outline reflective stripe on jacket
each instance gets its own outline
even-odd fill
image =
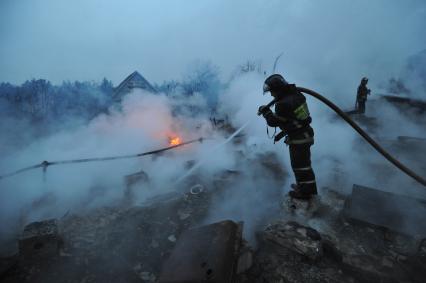
[[[294,84],[289,84],[286,89],[283,90],[282,96],[275,105],[275,114],[270,110],[263,114],[267,122],[268,126],[274,127],[278,127],[287,134],[286,142],[294,144],[299,143],[313,143],[313,135],[314,137],[313,129],[309,126],[312,120],[309,111],[305,96],[300,92],[299,92]]]

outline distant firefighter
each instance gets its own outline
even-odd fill
[[[312,121],[304,95],[298,90],[294,84],[289,84],[280,74],[273,74],[265,80],[263,91],[268,92],[276,99],[275,108],[275,113],[266,106],[260,106],[258,112],[263,115],[268,125],[272,127],[279,127],[282,131],[276,136],[274,141],[279,141],[282,137],[286,137],[285,142],[289,147],[291,165],[295,175],[296,183],[291,186],[293,190],[288,193],[292,198],[303,199],[308,199],[317,194],[317,187],[314,172],[311,166],[311,155],[310,148],[314,142],[314,132],[310,125]]]
[[[357,91],[356,108],[356,109],[358,112],[359,113],[365,113],[365,106],[367,98],[367,95],[370,95],[370,89],[367,88],[368,78],[364,77],[363,77]]]

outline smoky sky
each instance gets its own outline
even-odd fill
[[[223,76],[228,76],[237,65],[249,60],[257,60],[268,73],[271,69],[274,59],[280,52],[284,53],[277,70],[285,74],[290,80],[308,82],[312,85],[321,85],[325,81],[333,81],[336,89],[349,82],[353,84],[363,76],[374,76],[378,82],[399,73],[407,57],[426,48],[426,2],[422,0],[379,0],[373,1],[331,0],[317,1],[311,0],[229,1],[225,0],[205,1],[188,0],[176,1],[157,0],[153,1],[130,0],[116,1],[86,0],[0,0],[0,81],[19,83],[32,78],[43,78],[59,83],[64,80],[99,80],[103,77],[109,78],[116,84],[134,70],[138,70],[151,82],[160,82],[171,79],[180,79],[194,60],[207,60],[218,66]]]

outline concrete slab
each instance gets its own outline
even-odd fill
[[[357,185],[353,185],[352,195],[347,198],[343,212],[344,216],[349,220],[361,223],[386,228],[406,235],[426,237],[426,223],[424,220],[426,213],[426,200],[418,199],[406,196],[395,194],[374,189]]]
[[[188,283],[195,282],[221,282],[219,283],[233,282],[237,265],[239,249],[242,238],[242,225],[229,220],[224,221],[185,231],[180,237],[170,257],[165,263],[163,267],[159,282],[163,283],[176,282],[174,283],[184,282]]]
[[[52,257],[58,255],[62,240],[59,235],[58,228],[58,221],[54,219],[31,223],[26,226],[20,238],[18,243],[19,247],[19,255],[25,259],[30,259],[36,257],[44,257],[42,258]]]
[[[398,141],[405,142],[411,142],[426,143],[426,138],[419,137],[405,136],[399,136],[397,137]]]

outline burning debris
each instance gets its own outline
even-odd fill
[[[53,5],[48,1],[26,1],[32,3],[1,5],[0,18],[9,23],[1,32],[2,77],[12,82],[0,82],[1,151],[0,172],[0,282],[67,282],[71,283],[128,282],[424,282],[426,277],[426,227],[422,218],[426,211],[425,193],[426,179],[424,126],[426,78],[424,41],[425,11],[422,1],[399,4],[365,0],[362,4],[310,1],[278,1],[267,5],[262,1],[242,1],[238,4],[177,4],[141,1],[103,5],[102,9],[85,1],[66,1]],[[91,81],[97,73],[115,80],[126,66],[143,66],[151,71],[145,73],[134,71],[116,86],[106,77],[101,82]],[[268,139],[264,134],[265,124],[253,114],[257,111],[276,132]],[[344,113],[337,104],[353,103],[357,92],[355,110]],[[408,97],[378,95],[380,87]],[[289,83],[288,79],[314,87],[322,93]],[[404,70],[404,57],[417,50],[424,50],[409,59]],[[262,86],[274,97],[270,103],[262,95]],[[333,111],[351,126],[337,122],[329,112]],[[287,47],[268,67],[279,46]],[[247,62],[236,66],[244,54],[251,54]],[[377,158],[374,149],[389,161]],[[413,179],[400,177],[401,170]],[[191,59],[187,72],[180,72]],[[314,49],[304,40],[316,42]],[[40,72],[49,77],[36,79]],[[383,84],[390,76],[395,76],[388,84]],[[159,84],[145,78],[163,80]],[[335,25],[343,20],[349,24]],[[89,80],[71,82],[77,78]]]
[[[358,198],[355,189],[349,207],[347,197],[333,190],[322,188],[321,195],[308,201],[288,201],[277,188],[283,187],[289,175],[280,162],[281,157],[274,152],[253,153],[246,147],[245,135],[233,143],[237,149],[233,166],[214,174],[211,179],[205,178],[195,170],[191,172],[180,186],[175,186],[173,191],[138,202],[135,195],[152,181],[151,176],[144,170],[124,176],[124,200],[111,206],[84,211],[69,213],[60,219],[33,223],[26,226],[19,242],[18,256],[1,259],[1,280],[5,282],[56,282],[65,280],[69,282],[197,282],[204,280],[211,282],[379,282],[421,282],[426,270],[426,248],[422,237],[404,234],[401,230],[372,221],[348,221],[361,216],[352,210],[356,207],[361,207],[361,212],[375,212],[368,208],[384,201],[382,194],[369,205]],[[219,209],[240,209],[237,203],[221,208],[221,204],[233,196],[234,191],[245,207],[257,205],[264,199],[276,200],[276,205],[262,203],[269,210],[263,215],[250,215],[244,225],[255,235],[255,239],[249,238],[250,244],[243,239],[242,225],[232,221],[224,221]],[[168,141],[170,146],[184,144],[177,135],[171,135]],[[182,165],[185,170],[196,169],[197,161],[189,160]],[[412,143],[412,139],[400,138],[399,142]],[[254,199],[244,200],[245,195],[249,195]]]
[[[169,137],[169,145],[172,146],[178,145],[182,143],[182,142],[181,138],[176,136],[177,137]]]
[[[280,189],[287,184],[289,174],[281,162],[282,157],[274,151],[253,151],[257,145],[247,143],[250,136],[240,133],[250,123],[247,122],[237,129],[228,122],[221,126],[214,120],[214,130],[232,134],[213,149],[232,143],[232,150],[225,153],[233,156],[232,161],[214,172],[196,170],[204,164],[199,160],[179,160],[185,174],[174,183],[165,183],[169,193],[158,194],[148,199],[139,199],[137,195],[157,181],[155,170],[147,167],[132,174],[125,173],[123,198],[107,206],[68,213],[60,219],[37,222],[28,224],[19,240],[18,256],[1,259],[0,278],[5,282],[56,282],[65,280],[69,282],[337,282],[416,282],[425,276],[424,272],[413,270],[425,266],[424,226],[420,225],[413,230],[402,227],[401,222],[395,221],[388,225],[386,214],[407,219],[408,215],[394,214],[385,203],[386,197],[381,193],[374,198],[364,190],[360,193],[356,187],[350,199],[331,189],[321,188],[319,196],[310,194],[310,200],[284,197]],[[46,162],[31,168],[46,168],[51,165],[132,158],[153,154],[203,140],[182,141],[181,136],[174,133],[161,137],[167,137],[169,147],[133,155]],[[371,134],[378,126],[373,118],[361,116],[354,118],[360,123],[364,123]],[[101,194],[102,187],[94,184],[89,194],[91,199]],[[389,203],[401,201],[404,206],[414,207],[411,202],[398,197],[392,199]],[[414,144],[413,140],[402,137],[398,142]],[[384,215],[377,217],[384,221],[374,221],[379,211]],[[214,149],[207,156],[214,158]],[[262,205],[262,212],[253,208]],[[307,166],[296,170],[306,171]],[[362,195],[370,200],[364,202]],[[383,204],[380,211],[377,203]],[[377,211],[368,209],[375,206]],[[88,208],[89,202],[82,205]],[[239,223],[242,218],[246,223]]]

